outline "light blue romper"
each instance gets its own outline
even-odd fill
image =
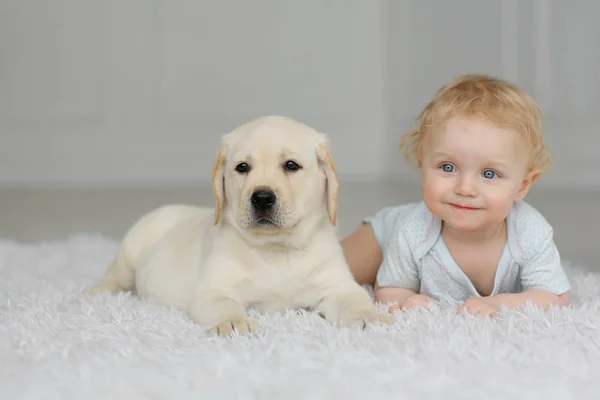
[[[445,244],[441,234],[441,220],[431,213],[424,202],[419,202],[383,208],[371,218],[366,219],[363,223],[370,223],[383,254],[383,260],[377,275],[377,283],[382,287],[403,287],[431,297],[439,301],[446,299],[463,302],[472,297],[479,297],[480,295],[470,280],[456,263]],[[570,284],[561,264],[560,256],[553,239],[553,229],[543,216],[529,204],[521,201],[514,204],[507,218],[507,227],[508,239],[497,268],[492,295],[504,293],[516,293],[532,289],[542,289],[558,295],[570,290]]]

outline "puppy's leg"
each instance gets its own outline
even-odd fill
[[[337,287],[329,289],[316,309],[323,314],[328,321],[334,325],[357,326],[363,328],[370,324],[378,323],[391,324],[393,319],[388,315],[377,311],[372,303],[370,298],[363,288],[359,287],[349,287],[355,285],[349,285],[345,288],[338,284]]]
[[[387,314],[377,311],[373,302],[364,288],[359,285],[354,280],[348,269],[342,260],[336,260],[323,267],[322,273],[317,276],[316,282],[317,288],[322,297],[316,308],[318,312],[324,315],[325,319],[334,325],[358,326],[363,328],[370,324],[378,323],[391,324],[393,319]]]
[[[100,283],[89,287],[85,289],[85,293],[89,295],[95,295],[105,291],[111,293],[116,293],[120,291],[124,291],[133,289],[135,276],[135,272],[133,266],[127,261],[123,249],[119,249],[117,255],[108,268],[103,279]]]
[[[240,334],[258,332],[260,328],[258,322],[247,316],[245,302],[240,296],[241,291],[239,290],[247,279],[248,274],[245,268],[239,261],[233,260],[226,256],[216,256],[207,261],[204,273],[200,281],[190,305],[188,312],[191,319],[198,324],[208,329],[207,334],[212,335],[228,336],[235,331]]]
[[[258,332],[260,329],[259,323],[255,320],[247,316],[245,308],[239,300],[226,291],[218,290],[206,290],[201,293],[195,298],[190,307],[189,314],[191,319],[200,325],[208,328],[207,335],[212,336],[230,336],[235,330],[238,334],[243,335]]]

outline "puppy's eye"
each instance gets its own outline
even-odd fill
[[[243,162],[238,164],[237,165],[235,168],[236,171],[240,173],[245,173],[249,172],[250,168],[250,167],[247,163]]]
[[[285,170],[290,171],[296,171],[302,168],[301,167],[298,163],[290,160],[286,162],[285,162],[284,166]]]

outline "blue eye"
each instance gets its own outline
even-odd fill
[[[455,169],[453,165],[449,164],[445,163],[447,164],[443,164],[442,167],[443,171],[446,172],[450,173],[455,171]]]
[[[482,176],[487,179],[492,179],[498,176],[496,172],[492,170],[485,170],[484,172],[483,170]]]

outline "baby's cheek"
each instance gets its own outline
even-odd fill
[[[438,200],[440,196],[441,187],[438,181],[437,183],[435,178],[425,177],[422,182],[423,188],[423,193],[424,199],[428,199],[428,201],[432,201],[437,198]]]
[[[488,209],[494,217],[494,219],[500,220],[506,218],[510,211],[513,204],[513,198],[506,196],[499,197],[492,199],[492,201],[488,203]]]
[[[439,199],[439,198],[433,195],[428,195],[424,192],[424,201],[427,207],[435,216],[439,218],[443,218],[443,213],[442,204]]]

